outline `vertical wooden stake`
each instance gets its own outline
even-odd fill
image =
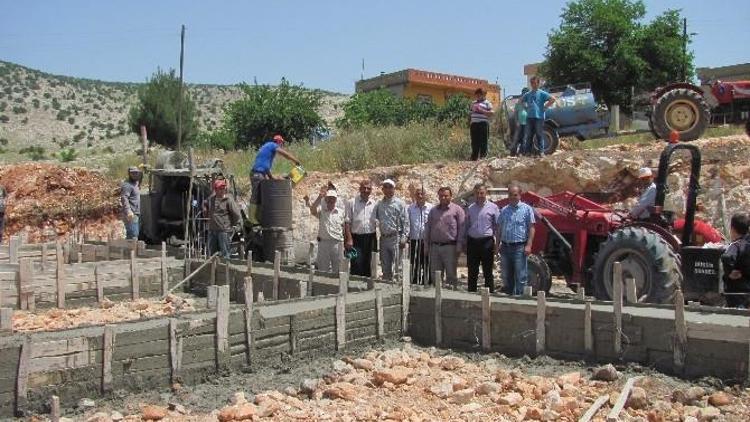
[[[245,308],[244,312],[245,328],[245,332],[246,362],[249,367],[252,363],[252,349],[253,345],[252,330],[253,302],[253,281],[251,275],[244,278],[244,294]]]
[[[402,271],[405,273],[402,278],[402,299],[401,297],[402,305],[402,335],[406,336],[408,332],[408,319],[410,300],[410,277],[408,271],[409,263],[408,259],[404,259],[403,262]]]
[[[207,297],[206,295],[207,301],[207,309],[217,309],[218,291],[218,286],[212,285],[207,287]]]
[[[161,254],[160,258],[161,270],[161,296],[163,297],[167,295],[169,290],[169,278],[168,274],[167,261],[166,242],[161,242]]]
[[[628,277],[624,279],[625,285],[625,296],[628,303],[636,303],[638,302],[636,285],[634,277]]]
[[[533,296],[533,287],[531,286],[524,286],[523,293],[523,297],[530,298]]]
[[[290,344],[290,354],[295,355],[297,352],[297,348],[298,337],[296,319],[296,315],[292,314],[289,318],[290,318],[289,322],[290,326],[289,340]]]
[[[378,252],[372,252],[371,255],[370,272],[371,270],[371,278],[375,280],[378,278],[378,263],[379,257]]]
[[[375,288],[375,297],[376,317],[376,321],[377,327],[376,331],[378,340],[384,338],[384,324],[383,301],[382,290],[379,286]]]
[[[348,281],[349,273],[344,271],[340,271],[339,274],[339,294],[346,296],[348,292]]]
[[[229,365],[231,356],[231,351],[229,347],[228,334],[230,305],[229,300],[229,286],[224,285],[222,286],[217,286],[218,291],[216,313],[216,331],[217,369],[227,369]]]
[[[83,254],[82,252],[78,252],[77,255],[77,263],[83,263]]]
[[[140,282],[136,265],[136,254],[135,250],[130,250],[130,272],[132,295],[132,300],[138,300],[140,296],[139,292],[140,288]]]
[[[59,239],[56,243],[56,280],[57,302],[57,308],[65,308],[65,286],[64,261],[64,257],[62,244]]]
[[[577,299],[583,301],[587,300],[586,299],[586,294],[585,289],[583,286],[579,286],[577,290]]]
[[[102,303],[104,298],[104,284],[101,278],[99,266],[97,263],[94,268],[94,276],[96,289],[97,301],[98,303]]]
[[[537,355],[544,355],[546,348],[546,298],[544,289],[537,292],[537,307],[536,330],[536,351]]]
[[[682,374],[683,372],[686,359],[687,343],[687,327],[685,317],[685,312],[684,297],[681,290],[676,290],[674,301],[675,309],[675,332],[673,348],[673,360],[675,373]]]
[[[345,346],[346,340],[345,314],[346,310],[346,297],[342,294],[338,294],[336,298],[335,316],[336,318],[336,350],[343,350]]]
[[[32,344],[29,337],[24,337],[19,358],[16,382],[16,415],[22,415],[27,407],[27,399],[28,380],[30,371],[31,350]]]
[[[307,295],[308,297],[312,297],[314,293],[313,289],[314,279],[314,268],[312,264],[309,264],[309,269],[307,285]]]
[[[613,265],[613,315],[614,319],[613,340],[614,352],[619,357],[622,351],[621,337],[622,329],[622,313],[623,291],[622,266],[620,262],[615,262]]]
[[[180,381],[180,372],[182,357],[182,353],[180,342],[177,333],[177,320],[174,318],[170,318],[169,323],[170,354],[171,383],[175,383]]]
[[[482,351],[488,352],[491,348],[491,306],[489,292],[489,288],[481,288],[482,300]]]
[[[262,303],[264,302],[264,295],[263,291],[259,291],[257,295],[256,303],[257,302]]]
[[[12,333],[12,320],[14,309],[12,308],[6,308],[0,307],[0,332]]]
[[[103,336],[103,355],[102,378],[101,388],[102,392],[107,392],[112,390],[112,364],[115,340],[115,325],[105,325]]]
[[[31,259],[29,258],[21,258],[19,261],[19,268],[17,289],[19,297],[19,305],[21,309],[27,309],[31,311],[29,303],[33,299],[34,295],[33,291],[34,287]],[[23,295],[28,293],[32,293],[26,298],[31,297],[25,301],[21,299]]]
[[[250,249],[247,253],[247,266],[246,273],[247,271],[247,276],[252,276],[253,264],[253,253]]]
[[[41,270],[43,273],[46,269],[47,255],[47,243],[42,243],[41,248],[41,257],[40,264]]]
[[[587,298],[585,302],[584,315],[584,349],[586,353],[587,357],[593,357],[593,340],[592,319],[591,300]]]
[[[442,343],[442,296],[441,287],[442,283],[440,271],[433,271],[433,280],[435,285],[434,308],[434,317],[435,339],[435,345],[439,347]]]
[[[112,259],[112,252],[111,248],[112,238],[112,233],[110,232],[107,236],[107,242],[105,246],[106,254],[106,258],[104,259],[108,261]]]
[[[276,250],[274,254],[274,267],[272,286],[272,300],[279,300],[279,285],[280,273],[281,255],[281,251]]]
[[[61,416],[60,401],[59,397],[55,395],[52,395],[50,401],[50,407],[51,411],[50,414],[50,418],[52,422],[59,422]]]
[[[218,257],[213,257],[212,259],[211,257],[210,272],[210,280],[209,285],[212,286],[216,285],[217,262]]]

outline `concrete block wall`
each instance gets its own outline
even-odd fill
[[[50,332],[19,333],[0,339],[0,417],[10,417],[18,410],[31,410],[43,412],[51,394],[59,395],[63,406],[73,405],[80,397],[96,397],[118,389],[137,391],[167,387],[173,382],[194,383],[202,380],[206,375],[241,367],[264,367],[279,363],[282,356],[309,356],[335,352],[352,345],[374,343],[381,337],[394,337],[401,333],[402,294],[400,289],[386,287],[382,292],[382,330],[380,334],[375,290],[342,295],[343,326],[337,323],[337,298],[329,296],[253,304],[250,322],[250,333],[246,332],[246,305],[227,305],[225,318],[221,310],[183,314],[172,317]],[[344,343],[337,341],[339,330],[343,335]],[[222,351],[222,341],[226,342],[227,348]],[[221,328],[221,321],[225,321],[227,328]]]
[[[684,365],[675,365],[676,336],[675,311],[671,307],[625,306],[622,314],[621,349],[619,353],[615,351],[615,321],[611,303],[595,302],[591,304],[591,332],[593,347],[589,352],[585,347],[585,305],[581,302],[547,300],[544,315],[544,354],[557,358],[573,360],[588,359],[599,362],[634,362],[687,378],[711,376],[730,382],[749,380],[750,336],[750,314],[714,313],[690,311],[685,312],[687,338]],[[493,296],[490,301],[490,346],[488,351],[502,353],[510,356],[537,355],[537,299],[518,299]],[[482,349],[482,298],[476,294],[449,291],[443,293],[440,318],[443,342],[438,346],[474,351]],[[411,292],[408,334],[417,342],[424,345],[436,345],[434,291]]]

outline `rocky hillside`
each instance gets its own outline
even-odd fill
[[[82,153],[93,155],[134,150],[138,148],[137,137],[129,132],[127,121],[128,111],[137,99],[136,94],[141,83],[117,83],[53,75],[11,63],[0,61],[0,149],[6,160],[11,160],[20,153],[23,159],[27,159],[36,152],[47,157],[63,148],[71,147]],[[199,110],[199,122],[202,129],[212,130],[220,125],[223,105],[241,97],[239,85],[188,85],[188,89]],[[348,97],[331,93],[325,96],[321,113],[328,122],[334,120],[340,113],[340,105]]]

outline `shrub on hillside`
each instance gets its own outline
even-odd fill
[[[21,106],[14,106],[12,110],[15,114],[23,114],[27,113],[27,109]]]
[[[178,123],[178,103],[180,99],[180,83],[173,69],[166,73],[159,68],[147,84],[138,91],[138,103],[131,108],[129,114],[129,127],[135,133],[140,133],[140,125],[146,126],[149,139],[163,146],[172,147],[177,145]],[[182,95],[181,108],[182,120],[181,133],[183,146],[193,142],[197,133],[197,122],[195,116],[195,106],[186,88]]]
[[[307,139],[314,129],[324,125],[324,121],[317,111],[321,104],[322,92],[307,89],[299,85],[292,85],[283,78],[277,87],[265,85],[241,85],[244,97],[225,106],[225,114],[222,130],[230,132],[234,135],[236,148],[246,148],[250,146],[259,146],[267,139],[277,133],[281,133],[289,141]]]
[[[20,149],[18,153],[26,155],[33,161],[38,161],[42,160],[46,158],[45,153],[45,149],[40,146],[31,146]]]
[[[74,148],[70,147],[71,148],[65,148],[60,150],[58,154],[58,156],[61,162],[67,162],[74,161],[77,157],[78,156],[77,152]]]

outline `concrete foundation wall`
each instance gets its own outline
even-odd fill
[[[96,397],[109,391],[121,389],[137,391],[169,386],[173,382],[194,383],[202,380],[206,375],[234,368],[271,366],[280,362],[282,356],[302,356],[333,352],[355,344],[373,343],[379,339],[375,291],[367,291],[345,295],[344,324],[340,328],[336,317],[337,297],[325,297],[254,304],[250,324],[250,335],[246,332],[245,305],[232,305],[227,312],[226,332],[220,327],[221,311],[185,314],[173,317],[59,331],[12,335],[0,339],[0,417],[12,416],[16,409],[42,411],[51,394],[60,396],[63,406],[72,405],[82,397]],[[401,331],[401,289],[386,289],[382,291],[383,336],[397,336]],[[337,332],[343,330],[344,344],[337,344]],[[225,340],[228,347],[221,347]]]
[[[714,314],[685,311],[687,334],[684,366],[675,365],[675,348],[676,328],[673,308],[625,307],[622,316],[621,352],[615,352],[615,323],[611,303],[596,302],[591,305],[591,332],[593,347],[591,351],[585,349],[585,304],[547,300],[544,315],[544,354],[558,358],[574,360],[583,359],[604,362],[635,362],[687,378],[713,376],[728,381],[742,381],[748,379],[748,360],[750,356],[750,329],[748,315]],[[490,301],[490,351],[512,356],[537,355],[537,299],[522,300],[492,297]],[[482,305],[480,295],[450,292],[444,292],[441,308],[442,347],[476,350],[482,349]],[[412,292],[410,304],[408,334],[423,345],[435,345],[435,301],[432,292]]]

